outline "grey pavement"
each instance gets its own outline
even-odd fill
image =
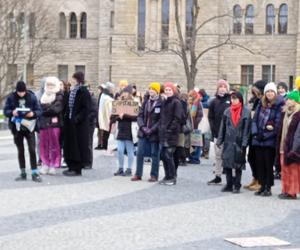
[[[242,190],[240,195],[220,193],[222,186],[207,186],[206,182],[212,177],[213,151],[209,160],[203,160],[201,165],[190,165],[179,169],[178,185],[169,187],[146,182],[151,167],[146,163],[143,181],[132,183],[128,177],[113,177],[113,173],[117,168],[116,157],[101,151],[95,151],[95,160],[93,169],[84,171],[83,176],[71,178],[62,176],[60,169],[57,176],[45,176],[41,184],[34,183],[29,180],[25,182],[15,182],[14,178],[19,174],[16,149],[9,133],[0,131],[0,250],[16,249],[29,250],[44,249],[74,249],[83,250],[88,249],[121,250],[142,250],[221,249],[242,249],[223,240],[228,237],[265,236],[273,236],[291,243],[291,247],[255,248],[253,249],[281,249],[300,248],[300,200],[292,201],[285,201],[279,200],[276,195],[280,193],[280,182],[276,181],[276,185],[273,189],[273,196],[269,198],[255,197],[251,191]],[[249,182],[251,178],[249,167],[243,174],[243,183]],[[163,177],[163,168],[159,170]]]

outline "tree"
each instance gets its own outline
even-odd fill
[[[26,76],[26,68],[29,65],[33,65],[49,52],[53,50],[55,44],[53,38],[50,38],[49,34],[53,34],[53,25],[50,18],[48,9],[44,2],[42,1],[18,0],[0,0],[0,82],[0,104],[5,99],[7,95],[14,87],[14,82],[18,79],[26,78],[25,81],[29,79]],[[20,65],[20,64],[24,65],[23,72],[18,73],[16,64]]]

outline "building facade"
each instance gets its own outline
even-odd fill
[[[186,87],[186,79],[182,60],[170,50],[174,50],[178,37],[175,21],[175,0],[54,0],[49,2],[49,11],[53,18],[53,24],[55,28],[52,35],[56,40],[55,51],[44,57],[32,68],[36,83],[44,75],[55,75],[64,80],[68,80],[76,70],[85,71],[87,82],[93,86],[106,81],[117,82],[121,79],[127,79],[143,90],[152,81],[164,82],[169,81],[175,81]],[[292,86],[294,77],[300,74],[300,13],[298,0],[200,0],[200,10],[198,23],[201,24],[211,17],[218,17],[207,23],[200,29],[197,35],[197,51],[201,52],[207,48],[218,44],[228,37],[235,43],[211,50],[199,59],[196,85],[211,92],[215,91],[215,83],[220,78],[226,78],[230,83],[235,84],[249,85],[259,79],[264,79],[277,82],[284,81]],[[184,38],[188,39],[191,22],[191,0],[179,0],[179,16]]]

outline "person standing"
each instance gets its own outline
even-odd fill
[[[164,93],[167,99],[163,101],[161,111],[161,115],[159,123],[159,135],[161,151],[161,159],[163,162],[165,173],[165,177],[158,183],[164,185],[176,185],[176,176],[174,158],[174,154],[176,147],[178,143],[179,135],[181,129],[182,117],[182,105],[177,95],[177,89],[174,83],[169,82],[164,84]]]
[[[223,165],[226,175],[226,186],[222,190],[222,192],[229,192],[240,193],[242,172],[245,168],[246,160],[246,149],[248,145],[249,140],[251,119],[250,116],[250,112],[247,107],[244,106],[243,101],[243,95],[239,92],[233,92],[231,95],[231,103],[230,107],[225,110],[221,124],[218,138],[217,143],[217,147],[224,145],[222,155]]]
[[[17,181],[24,181],[27,179],[26,168],[26,164],[24,152],[24,137],[27,141],[29,153],[32,175],[32,180],[35,182],[43,182],[39,174],[37,167],[36,152],[35,131],[37,130],[37,125],[36,127],[38,117],[41,115],[41,109],[36,97],[33,92],[27,89],[25,82],[19,80],[16,85],[16,90],[9,95],[6,101],[4,109],[4,114],[9,120],[9,126],[14,138],[14,142],[17,148],[19,165],[21,172],[20,176],[15,179]]]
[[[60,87],[60,81],[55,77],[47,77],[45,81],[45,89],[40,101],[41,102],[42,114],[39,120],[40,132],[40,150],[42,163],[42,167],[40,171],[41,174],[45,174],[56,175],[56,169],[60,167],[61,163],[61,148],[60,141],[62,122],[63,117],[62,112],[64,108],[64,99],[63,94]]]
[[[145,99],[141,107],[137,118],[137,122],[139,127],[138,136],[138,146],[137,153],[136,172],[131,181],[138,181],[142,179],[143,173],[144,158],[147,154],[149,147],[151,154],[151,167],[150,178],[147,180],[150,182],[157,182],[159,175],[159,159],[160,161],[159,152],[159,143],[158,128],[161,112],[161,108],[162,100],[160,96],[160,83],[156,82],[152,82],[149,86],[148,94],[145,95]]]
[[[277,154],[280,154],[281,167],[281,171],[282,193],[278,195],[280,199],[297,199],[297,194],[300,193],[300,96],[299,91],[295,90],[287,94],[287,100],[281,118],[279,133],[277,142]]]
[[[284,82],[279,82],[277,85],[277,90],[278,94],[282,96],[282,97],[286,99],[287,94],[288,90],[288,87],[286,83]]]
[[[216,143],[218,136],[220,126],[224,112],[230,105],[229,85],[226,80],[220,79],[217,84],[217,91],[214,99],[209,103],[208,118],[212,135],[214,141],[215,159],[215,168],[214,170],[215,178],[211,180],[206,184],[210,185],[214,185],[221,184],[222,180],[221,177],[223,169],[222,164],[222,150],[223,152],[222,146],[217,148]]]
[[[65,176],[78,176],[82,175],[82,168],[88,164],[89,160],[89,117],[91,106],[91,102],[90,93],[84,85],[84,74],[81,72],[77,72],[73,74],[71,83],[72,85],[66,109],[64,124],[64,134],[65,138],[64,143],[64,156],[69,170],[62,171]]]
[[[274,184],[274,180],[273,167],[275,162],[276,150],[276,138],[278,133],[282,107],[284,104],[284,100],[281,96],[277,95],[277,88],[274,82],[269,82],[265,87],[264,91],[264,95],[257,108],[254,115],[252,122],[252,127],[251,131],[252,135],[252,144],[254,148],[255,152],[255,163],[256,169],[258,176],[258,180],[261,187],[254,195],[268,196],[272,196],[271,188]]]

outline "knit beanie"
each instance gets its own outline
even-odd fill
[[[119,86],[121,89],[127,87],[129,85],[128,80],[122,79],[124,80],[120,80],[119,82]]]
[[[240,92],[236,91],[234,91],[231,95],[231,97],[235,97],[239,99],[239,100],[243,105],[244,101],[243,96]]]
[[[264,89],[267,84],[267,82],[263,80],[259,80],[255,82],[253,86],[253,88],[259,89],[257,90],[262,94],[264,93]]]
[[[85,81],[84,77],[84,73],[81,72],[81,71],[77,71],[79,72],[74,73],[72,77],[76,79],[78,83],[84,84],[84,79]]]
[[[133,89],[132,85],[129,85],[124,88],[123,89],[121,92],[121,94],[124,93],[128,92],[126,93],[132,94],[133,90]]]
[[[164,89],[167,88],[171,88],[174,94],[177,93],[177,89],[174,83],[170,82],[168,82],[164,84]]]
[[[270,90],[276,93],[277,95],[277,88],[275,83],[273,82],[271,82],[267,84],[264,89],[264,94],[265,96],[266,92]]]
[[[300,103],[300,94],[298,90],[296,90],[289,92],[287,95],[287,99],[290,99],[296,101],[294,102]]]
[[[152,82],[151,84],[150,82],[149,89],[153,89],[154,90],[159,94],[160,94],[161,87],[160,83],[156,82]]]
[[[222,85],[226,85],[225,86],[227,90],[228,93],[230,89],[229,83],[225,80],[224,79],[220,79],[219,81],[218,79],[217,85],[217,89],[219,89]]]
[[[189,92],[189,96],[193,98],[193,100],[201,98],[200,97],[200,96],[198,92],[194,89]]]
[[[16,85],[16,91],[19,92],[26,92],[27,88],[26,87],[26,83],[23,81],[18,81]]]
[[[279,87],[283,87],[281,88],[285,89],[286,92],[288,92],[288,87],[286,83],[284,82],[279,82],[277,85],[277,90]]]
[[[295,86],[297,90],[300,90],[300,76],[298,76],[295,81]]]

